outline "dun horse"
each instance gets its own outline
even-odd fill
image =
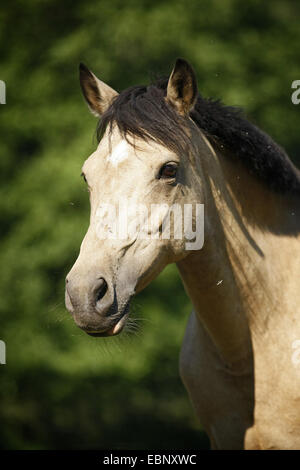
[[[300,336],[299,284],[300,274],[300,221],[299,217],[300,185],[299,171],[293,165],[284,151],[266,134],[246,120],[239,111],[215,101],[203,99],[198,93],[196,77],[192,68],[184,59],[178,59],[168,80],[160,80],[149,86],[134,86],[119,94],[101,81],[83,65],[80,66],[80,81],[83,94],[92,112],[100,118],[98,130],[99,146],[85,162],[82,171],[90,192],[91,215],[90,224],[78,257],[66,280],[66,304],[78,326],[92,336],[106,336],[119,334],[128,320],[130,299],[152,281],[168,263],[176,263],[185,288],[195,307],[189,318],[180,356],[180,373],[199,419],[209,436],[213,449],[300,449],[300,365],[292,358]],[[178,205],[183,208],[187,204],[203,204],[205,211],[205,240],[202,249],[187,250],[185,237],[140,237],[137,232],[126,238],[98,237],[98,207],[105,202],[116,205],[124,199],[149,207],[153,204]]]

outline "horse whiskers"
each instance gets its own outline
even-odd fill
[[[60,323],[64,321],[66,321],[70,319],[70,314],[69,316],[67,312],[63,312],[60,316],[57,312],[57,314],[56,318],[53,318],[53,323]]]
[[[129,319],[126,324],[124,328],[124,332],[127,333],[138,333],[140,330],[140,324],[139,326],[135,319]]]
[[[63,303],[65,302],[61,301],[57,303],[51,307],[50,307],[48,311],[51,312],[55,311],[56,310],[62,305],[63,305]]]

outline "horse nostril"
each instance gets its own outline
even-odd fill
[[[100,301],[105,295],[108,289],[107,283],[104,278],[100,278],[99,283],[97,287],[96,296],[96,303]]]

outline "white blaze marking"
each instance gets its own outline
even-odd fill
[[[125,160],[128,156],[128,144],[126,140],[122,140],[114,149],[110,155],[108,155],[107,160],[111,162],[113,166],[117,167],[119,163],[120,163]]]

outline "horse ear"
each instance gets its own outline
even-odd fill
[[[96,77],[84,64],[80,63],[79,69],[80,77],[80,83],[83,95],[92,113],[97,116],[101,116],[109,106],[113,98],[119,94],[110,87]]]
[[[196,102],[198,93],[196,77],[194,70],[186,60],[178,58],[169,79],[167,89],[167,100],[177,109],[180,114],[184,115],[188,114]]]

